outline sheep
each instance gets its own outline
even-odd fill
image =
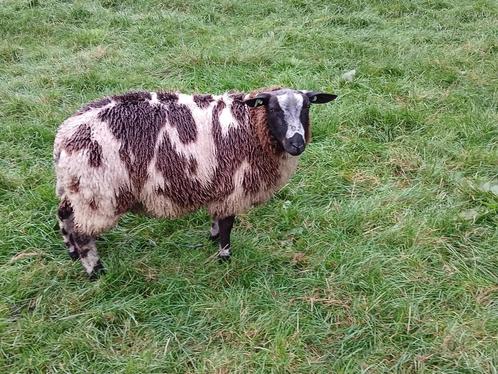
[[[226,93],[221,95],[201,94],[189,95],[176,92],[133,92],[104,98],[86,105],[59,126],[54,143],[54,159],[56,175],[56,192],[59,198],[58,217],[60,231],[71,259],[79,259],[90,277],[95,278],[104,271],[96,249],[96,237],[114,226],[125,212],[141,212],[155,217],[176,218],[205,207],[212,218],[210,238],[219,243],[218,256],[219,260],[228,260],[231,254],[230,236],[235,216],[248,210],[251,206],[263,203],[285,184],[296,169],[298,157],[310,140],[309,105],[331,102],[337,96],[332,94],[283,88],[257,90],[251,93]]]

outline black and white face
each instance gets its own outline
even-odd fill
[[[266,93],[262,93],[251,99],[245,100],[246,105],[253,108],[264,105],[266,107],[270,131],[286,152],[294,156],[300,155],[304,151],[306,144],[306,135],[309,130],[309,110],[310,104],[322,104],[327,103],[335,99],[337,95],[307,91],[300,91],[288,89],[281,89]]]

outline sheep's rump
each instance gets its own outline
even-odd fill
[[[264,201],[289,178],[296,165],[296,159],[269,153],[259,139],[247,107],[241,101],[243,94],[207,95],[187,95],[163,92],[138,92],[99,100],[84,107],[60,126],[55,140],[54,157],[56,165],[58,195],[73,206],[75,223],[81,231],[94,234],[100,233],[115,224],[120,215],[139,206],[148,214],[164,217],[176,217],[205,206],[211,215],[221,217],[242,212],[253,204]]]

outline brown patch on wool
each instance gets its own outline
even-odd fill
[[[198,163],[196,159],[192,156],[190,156],[188,164],[188,169],[191,174],[195,174],[197,170],[198,167]]]
[[[251,167],[244,174],[243,182],[242,184],[245,192],[249,194],[254,194],[259,191],[267,189],[277,184],[277,183],[280,178],[280,165],[281,153],[277,154],[266,149],[265,148],[265,144],[261,144],[259,139],[259,146],[256,152],[249,152],[248,162]]]
[[[97,142],[93,141],[90,148],[89,149],[88,158],[89,156],[89,165],[93,167],[98,167],[101,165],[102,161],[102,147]]]
[[[233,94],[229,96],[233,97],[233,101],[231,105],[231,110],[232,116],[236,119],[238,123],[249,123],[249,116],[248,107],[242,102],[244,94]]]
[[[177,153],[171,143],[167,133],[164,133],[162,141],[157,153],[156,168],[163,176],[166,182],[163,188],[157,187],[158,194],[170,199],[177,205],[190,210],[194,210],[206,203],[209,199],[209,190],[204,187],[196,180],[191,178],[186,174],[189,167],[189,160],[182,155]]]
[[[248,130],[247,126],[230,127],[225,137],[222,132],[222,127],[219,119],[222,112],[226,107],[226,103],[221,99],[213,109],[212,118],[212,132],[216,150],[216,154],[218,165],[214,177],[214,186],[220,200],[232,193],[234,189],[233,178],[234,173],[243,161],[249,144]]]
[[[195,210],[212,201],[223,200],[234,191],[233,177],[235,172],[240,166],[249,153],[249,143],[258,144],[251,139],[250,129],[247,123],[240,126],[231,128],[226,136],[223,135],[219,118],[221,111],[227,106],[223,100],[219,100],[213,108],[212,117],[212,129],[214,144],[216,149],[217,167],[209,184],[205,185],[194,179],[189,174],[193,168],[192,160],[176,152],[172,145],[167,133],[165,133],[157,153],[157,158],[156,168],[163,176],[166,182],[163,189],[157,188],[158,193],[169,199],[178,206],[188,211]]]
[[[282,154],[284,151],[282,147],[270,132],[267,115],[267,110],[265,106],[261,106],[254,108],[248,108],[251,124],[257,135],[263,148],[266,152],[278,155]],[[283,88],[274,86],[272,87],[264,88],[253,91],[247,96],[251,99],[261,93],[275,91]]]
[[[127,169],[133,186],[137,192],[140,191],[148,177],[147,172],[147,168],[154,154],[154,144],[156,144],[160,129],[164,126],[167,121],[168,115],[167,109],[161,105],[150,105],[148,101],[139,100],[135,101],[131,101],[119,102],[112,107],[103,109],[99,114],[99,119],[107,123],[111,132],[121,143],[119,154]]]
[[[112,97],[115,101],[123,103],[131,103],[145,101],[151,100],[151,95],[149,92],[137,91],[135,92],[129,92],[121,95],[117,95]]]
[[[64,143],[64,147],[66,151],[70,153],[80,151],[78,150],[87,149],[92,141],[91,138],[91,127],[85,124],[81,124],[76,130],[71,137],[67,139]]]
[[[223,136],[221,132],[221,126],[219,122],[219,116],[225,105],[222,101],[214,108],[212,117],[213,125],[213,135],[218,152],[217,157],[219,166],[217,172],[220,186],[217,192],[222,196],[228,196],[233,190],[233,184],[232,177],[245,159],[250,165],[250,169],[245,171],[242,185],[246,193],[256,193],[261,190],[276,184],[280,177],[279,170],[280,162],[279,157],[273,150],[264,146],[268,143],[261,141],[258,132],[254,127],[255,124],[250,117],[251,110],[240,100],[234,100],[231,105],[231,111],[235,119],[239,122],[239,126],[230,128],[227,136]]]
[[[260,181],[258,177],[257,173],[249,171],[245,171],[242,184],[244,191],[248,194],[254,194],[258,192],[260,187]]]
[[[190,108],[183,104],[178,104],[172,101],[168,107],[167,114],[169,124],[177,129],[180,141],[185,144],[196,141],[197,136],[197,129],[196,124],[191,112]]]
[[[213,96],[209,94],[203,95],[195,94],[197,95],[193,95],[193,100],[199,108],[203,109],[207,108],[210,104],[210,103],[214,101]]]
[[[217,123],[219,126],[219,117],[222,111],[226,106],[226,103],[222,100],[224,99],[220,99],[215,106],[212,111],[213,117],[213,123]]]
[[[71,193],[78,193],[79,191],[80,181],[79,177],[75,176],[72,176],[69,183],[68,188]]]
[[[120,215],[125,213],[129,210],[136,205],[136,201],[135,197],[131,191],[126,187],[122,186],[118,188],[118,192],[116,195],[116,201],[115,214]]]
[[[173,102],[178,100],[178,96],[176,93],[168,92],[157,92],[157,97],[160,102],[164,103],[168,103]]]
[[[249,108],[249,113],[251,124],[260,142],[262,147],[266,153],[272,153],[276,155],[280,155],[284,151],[281,146],[276,139],[271,133],[269,129],[267,114],[267,110],[265,106],[261,106],[254,108]]]
[[[70,138],[65,141],[63,146],[68,153],[77,152],[81,150],[88,150],[88,159],[89,165],[93,167],[99,167],[102,162],[102,148],[99,143],[92,139],[91,128],[88,124],[81,124],[78,128]]]
[[[90,110],[95,109],[101,108],[111,103],[111,99],[108,97],[104,97],[106,98],[99,99],[92,102],[79,109],[76,113],[76,115],[80,115]]]

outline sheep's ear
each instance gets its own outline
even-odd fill
[[[250,99],[244,100],[244,103],[250,107],[253,108],[268,104],[268,103],[270,96],[269,94],[259,94],[255,97]]]
[[[311,104],[322,104],[327,103],[336,99],[337,95],[327,93],[313,92],[305,92],[309,99]]]

